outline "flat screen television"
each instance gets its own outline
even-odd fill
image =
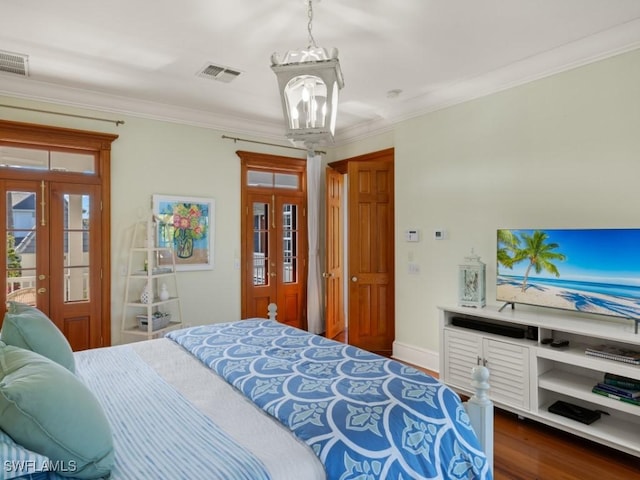
[[[511,305],[518,303],[577,311],[632,319],[636,321],[640,318],[640,229],[499,229],[497,233],[497,300]]]

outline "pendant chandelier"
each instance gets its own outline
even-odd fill
[[[313,9],[311,0],[306,0],[308,8],[308,26],[309,44],[307,48],[298,50],[291,50],[283,55],[274,52],[271,58],[272,63],[271,67],[277,77],[283,110],[287,127],[286,136],[293,142],[301,142],[309,148],[321,144],[333,142],[337,115],[338,92],[344,85],[336,48],[326,49],[317,46],[312,34]]]

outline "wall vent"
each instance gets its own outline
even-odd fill
[[[237,70],[222,66],[209,63],[204,66],[197,74],[200,77],[220,81],[225,83],[229,83],[239,76],[241,72]]]
[[[0,50],[0,72],[12,73],[26,77],[28,76],[28,57],[29,56]]]

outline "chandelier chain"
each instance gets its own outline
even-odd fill
[[[309,43],[309,47],[314,46],[312,47],[317,47],[315,40],[312,34],[313,9],[312,4],[312,0],[307,0],[308,6],[308,27]]]

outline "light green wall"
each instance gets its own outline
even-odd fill
[[[329,149],[328,160],[338,160],[394,146],[396,186],[396,344],[413,350],[413,359],[435,370],[438,347],[437,305],[457,303],[457,266],[473,247],[487,264],[488,300],[495,298],[495,229],[502,227],[638,227],[640,223],[640,134],[640,50],[406,121],[380,135]],[[216,201],[215,265],[212,271],[179,272],[179,284],[186,322],[193,324],[222,321],[240,317],[240,277],[233,261],[240,255],[240,165],[235,150],[250,150],[296,157],[298,152],[223,140],[219,131],[107,113],[94,112],[0,96],[0,103],[126,120],[122,126],[16,110],[0,108],[0,118],[120,134],[112,153],[112,282],[113,342],[118,343],[124,281],[123,272],[130,240],[127,229],[148,209],[152,193],[213,197]],[[422,234],[420,243],[405,243],[403,233],[407,228],[418,228]],[[446,229],[449,238],[438,241],[431,239],[434,229]],[[406,273],[409,260],[420,265],[419,275]]]
[[[223,134],[237,136],[232,133],[102,112],[89,111],[4,97],[0,97],[0,103],[39,109],[124,120],[125,124],[118,127],[111,124],[0,107],[0,118],[10,120],[113,133],[120,135],[112,146],[112,343],[120,343],[120,328],[126,268],[133,224],[150,212],[152,194],[197,196],[215,198],[214,269],[205,271],[178,272],[178,284],[184,320],[187,324],[205,324],[238,319],[240,315],[240,271],[234,264],[240,257],[240,160],[235,152],[239,150],[256,151],[300,158],[306,155],[289,149],[267,147],[221,139]]]
[[[396,229],[396,342],[420,348],[426,365],[428,355],[438,351],[438,305],[457,303],[457,266],[473,248],[487,265],[487,301],[495,305],[495,235],[498,228],[613,227],[640,227],[640,49],[632,52],[404,122],[395,129]],[[419,243],[405,243],[402,233],[409,228],[419,228],[423,237]],[[418,275],[407,274],[410,259],[421,267]],[[434,229],[446,229],[448,239],[434,240]]]

